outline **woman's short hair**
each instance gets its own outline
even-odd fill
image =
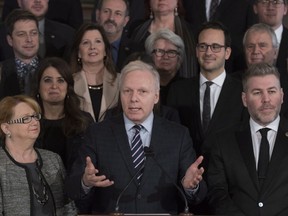
[[[0,124],[6,123],[11,120],[13,116],[15,113],[14,108],[20,103],[24,103],[31,107],[36,113],[41,113],[41,109],[38,103],[32,98],[26,95],[17,95],[13,96],[8,96],[4,98],[0,101],[0,111],[1,109],[0,116]],[[2,137],[5,135],[1,128],[0,133],[0,137]]]

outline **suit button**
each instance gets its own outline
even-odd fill
[[[260,208],[264,206],[265,205],[261,202],[259,202],[258,205]]]
[[[137,199],[141,199],[142,198],[141,194],[137,194]]]

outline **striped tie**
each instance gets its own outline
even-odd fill
[[[135,134],[132,140],[131,145],[132,160],[133,160],[135,170],[138,171],[143,163],[145,159],[143,144],[140,135],[140,131],[142,127],[142,125],[137,125],[133,126],[133,128],[135,130]],[[138,182],[140,183],[141,177],[143,174],[141,171],[137,177]]]

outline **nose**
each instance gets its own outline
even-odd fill
[[[29,34],[26,35],[26,40],[27,42],[31,42],[32,40],[32,36]]]
[[[138,101],[138,95],[137,91],[133,91],[131,94],[131,101],[135,102]]]
[[[262,96],[262,102],[269,102],[270,100],[270,96],[268,92],[264,92]]]
[[[252,53],[256,54],[260,53],[260,50],[259,45],[255,45],[253,48]]]

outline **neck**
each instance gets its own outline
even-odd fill
[[[44,114],[45,112],[45,119],[51,120],[55,120],[63,118],[65,116],[64,109],[64,104],[62,103],[56,104],[52,104],[43,102],[43,106],[45,111]]]
[[[169,84],[170,82],[175,76],[177,72],[178,71],[172,71],[174,72],[170,71],[172,72],[160,70],[158,68],[158,70],[160,77],[160,84],[161,86],[165,86]]]
[[[201,70],[201,74],[208,80],[210,81],[214,79],[223,73],[225,69],[223,68],[220,69],[216,71],[207,71]]]
[[[119,32],[115,34],[108,34],[106,33],[107,38],[110,44],[111,44],[121,38],[122,34],[122,30],[121,32]]]
[[[35,162],[37,158],[37,154],[33,147],[33,143],[28,146],[25,146],[22,140],[21,141],[20,140],[21,144],[20,146],[19,143],[14,143],[10,140],[6,140],[5,145],[5,147],[8,152],[12,158],[16,161],[20,163],[31,163]]]
[[[167,28],[174,32],[175,31],[174,20],[174,15],[168,14],[167,15],[159,16],[155,17],[153,21],[152,22],[150,27],[151,33],[154,32],[158,31],[160,29]]]
[[[103,83],[103,79],[104,75],[105,67],[103,64],[101,67],[97,66],[98,67],[85,67],[83,66],[82,70],[84,71],[87,81],[88,85],[99,85]]]

